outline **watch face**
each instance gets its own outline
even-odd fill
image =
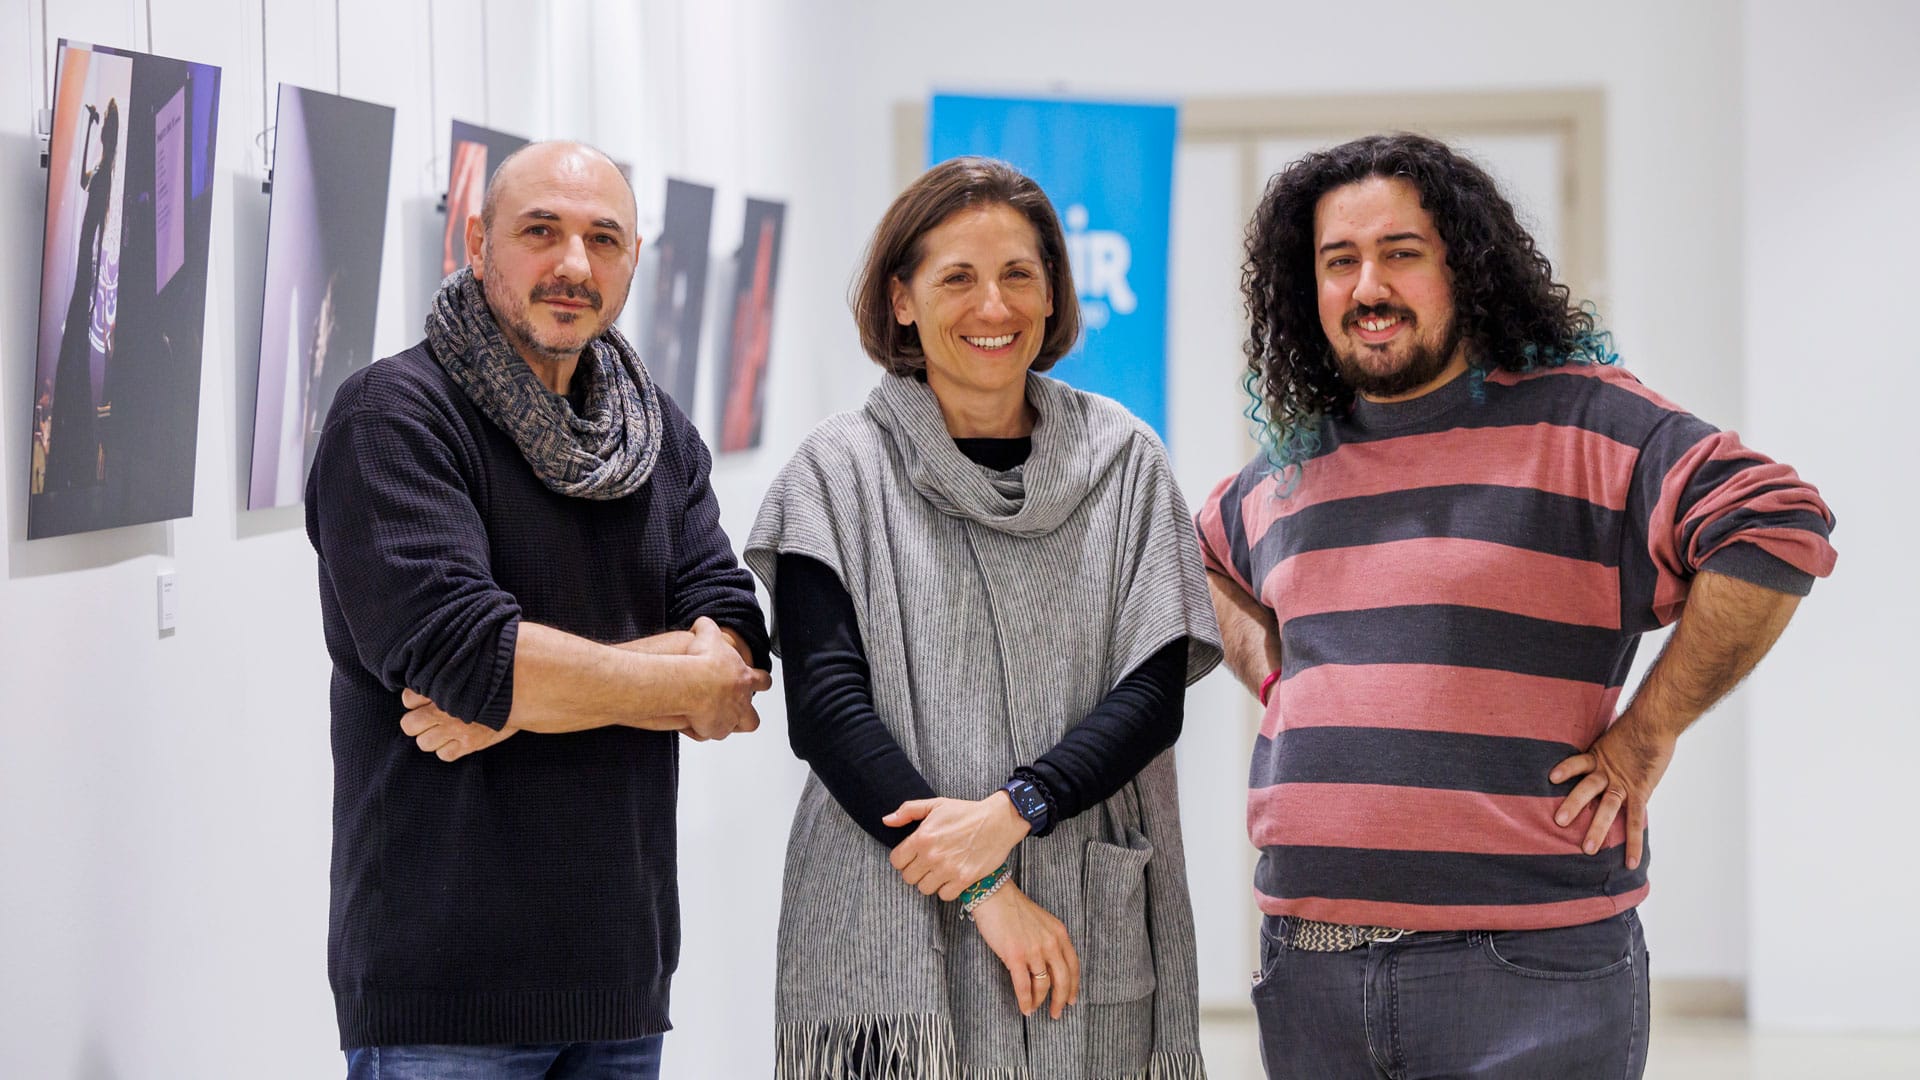
[[[1030,781],[1018,780],[1009,783],[1006,788],[1015,807],[1022,817],[1031,822],[1044,815],[1046,808],[1044,799]]]

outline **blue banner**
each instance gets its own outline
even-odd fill
[[[1115,398],[1167,439],[1166,339],[1169,226],[1177,110],[1172,106],[934,95],[929,112],[929,165],[962,155],[982,155],[1005,160],[1035,180],[1049,196],[1061,218],[1082,312],[1083,334],[1081,344],[1048,373],[1076,387]]]

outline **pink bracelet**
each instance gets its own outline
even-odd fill
[[[1279,680],[1282,673],[1277,668],[1264,679],[1259,689],[1258,698],[1263,707],[1266,707],[1269,693],[1274,684]]]

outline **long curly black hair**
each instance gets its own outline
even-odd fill
[[[1320,420],[1350,411],[1354,392],[1337,373],[1333,351],[1319,320],[1314,250],[1316,205],[1328,191],[1373,177],[1402,177],[1413,185],[1441,235],[1451,276],[1455,326],[1475,368],[1513,370],[1615,360],[1610,336],[1599,328],[1591,308],[1577,307],[1487,171],[1440,141],[1415,133],[1367,136],[1296,160],[1270,180],[1247,233],[1242,286],[1251,327],[1246,341],[1248,414],[1272,466],[1284,471],[1316,453]]]

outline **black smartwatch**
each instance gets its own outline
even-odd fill
[[[1030,835],[1034,837],[1046,836],[1054,825],[1052,802],[1048,795],[1039,785],[1028,779],[1016,775],[1000,789],[1007,792],[1014,808],[1030,826]]]

